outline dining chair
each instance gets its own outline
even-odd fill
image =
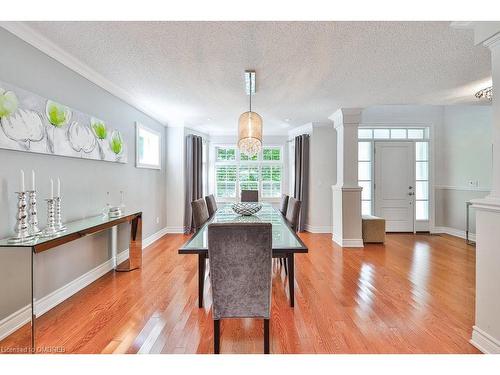
[[[282,194],[280,205],[280,211],[282,214],[282,215],[286,216],[288,204],[289,198],[289,196],[285,194]]]
[[[298,230],[300,211],[301,205],[301,201],[296,199],[290,196],[287,201],[287,208],[285,218],[287,222],[296,233]],[[288,267],[287,260],[286,256],[282,255],[277,257],[280,265],[284,264],[285,274],[286,276],[288,273]],[[283,205],[283,198],[282,203]]]
[[[213,223],[208,225],[208,252],[210,260],[209,268],[212,294],[212,314],[214,321],[214,353],[218,354],[220,350],[220,320],[228,318],[258,318],[264,320],[264,353],[269,354],[269,324],[271,305],[272,244],[272,223]]]
[[[193,225],[196,231],[200,229],[206,222],[210,217],[205,199],[201,198],[191,202],[192,211],[193,219]]]
[[[258,202],[258,191],[256,190],[241,190],[241,202]]]
[[[293,230],[296,232],[298,231],[299,222],[299,218],[301,206],[301,201],[296,199],[292,197],[290,197],[288,203],[287,211],[285,217],[288,222]]]
[[[211,194],[207,196],[206,195],[205,199],[207,207],[208,212],[210,217],[217,211],[217,206],[215,198],[213,194]]]

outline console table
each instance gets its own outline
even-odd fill
[[[49,237],[42,237],[40,236],[20,242],[12,242],[7,239],[0,240],[0,247],[31,248],[31,259],[30,263],[31,269],[30,281],[31,285],[31,351],[36,353],[36,313],[35,309],[36,297],[35,283],[36,263],[36,255],[40,253],[86,236],[92,234],[106,230],[126,222],[131,223],[131,228],[129,250],[129,258],[125,261],[115,267],[115,271],[130,271],[141,267],[142,263],[142,212],[135,211],[131,212],[126,212],[118,218],[110,218],[106,216],[97,216],[75,221],[69,223],[65,223],[66,230]]]

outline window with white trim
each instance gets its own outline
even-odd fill
[[[362,211],[362,215],[372,215],[372,142],[368,141],[358,141],[358,182],[359,186],[363,188],[361,194],[362,200],[361,205]]]
[[[215,197],[222,199],[233,199],[239,197],[241,190],[258,190],[260,198],[265,198],[272,199],[281,197],[283,174],[283,151],[281,146],[265,146],[260,153],[250,158],[246,154],[242,153],[234,146],[215,146]]]

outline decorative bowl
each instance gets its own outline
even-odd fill
[[[254,202],[239,202],[241,203],[236,203],[232,205],[232,210],[238,214],[246,216],[250,216],[256,213],[262,208],[262,204]]]

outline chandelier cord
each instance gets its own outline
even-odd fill
[[[250,113],[252,110],[252,82],[251,76],[250,74],[249,86],[250,86],[249,94],[250,98],[249,101]]]

